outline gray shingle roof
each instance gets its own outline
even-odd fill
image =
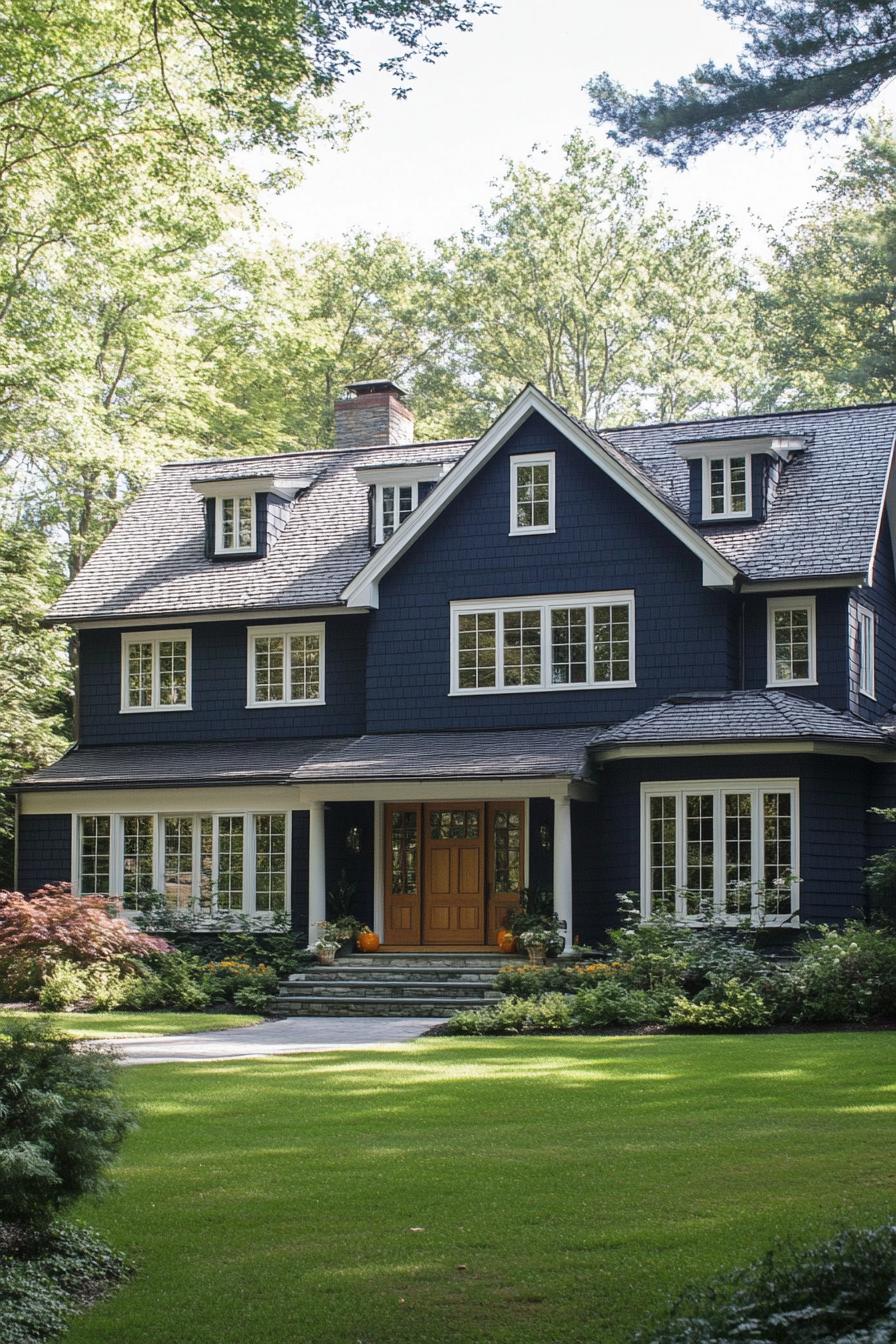
[[[586,764],[586,745],[596,734],[593,726],[569,729],[368,735],[358,738],[311,739],[76,748],[54,764],[26,778],[19,787],[44,789],[255,782],[304,784],[348,781],[448,779],[579,778]]]
[[[888,734],[852,715],[783,691],[766,690],[674,697],[631,719],[600,732],[590,744],[598,753],[611,748],[629,746],[660,746],[673,744],[780,741],[815,741],[847,745],[889,746],[891,740]]]
[[[864,572],[870,565],[896,429],[896,404],[890,404],[602,430],[600,434],[638,462],[685,514],[688,507],[688,467],[676,450],[675,443],[702,437],[708,440],[775,434],[805,435],[809,444],[787,464],[765,523],[705,526],[700,529],[721,554],[752,580],[830,576]]]
[[[419,464],[456,462],[470,446],[470,441],[277,455],[270,457],[168,465],[142,492],[50,612],[52,619],[94,619],[286,608],[335,604],[343,587],[369,558],[368,487],[355,476],[355,467],[385,465],[398,460]],[[190,483],[194,480],[259,476],[266,471],[285,477],[291,471],[316,475],[313,485],[296,498],[285,530],[266,558],[254,560],[211,561],[206,559],[203,502]]]

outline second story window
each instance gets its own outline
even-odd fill
[[[255,627],[248,630],[248,706],[252,708],[299,705],[318,705],[324,703],[324,624],[276,627]]]
[[[804,599],[786,598],[768,600],[768,659],[767,678],[769,686],[814,685],[816,680],[815,598]]]
[[[861,694],[871,699],[875,699],[875,628],[874,613],[866,607],[860,606],[856,610],[856,629],[858,674],[857,679],[858,689]]]
[[[122,681],[121,712],[126,713],[156,711],[187,710],[191,708],[191,637],[189,631],[169,631],[122,635]]]
[[[704,459],[703,499],[704,503],[703,513],[704,519],[720,520],[747,516],[751,513],[750,459],[746,456],[727,456]]]
[[[255,498],[251,495],[221,497],[216,500],[216,530],[215,549],[218,554],[236,554],[253,552],[256,548]]]
[[[389,538],[417,507],[418,501],[418,482],[411,482],[400,484],[382,484],[377,486],[376,535],[376,544],[381,544]]]
[[[452,604],[452,668],[451,689],[453,694],[625,687],[634,685],[634,596],[628,593],[570,595],[566,597],[507,599],[490,602],[464,602]]]
[[[511,498],[510,503],[510,535],[517,535],[555,532],[554,453],[510,457]]]

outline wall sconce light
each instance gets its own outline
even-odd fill
[[[360,852],[360,828],[356,825],[352,825],[347,830],[345,838],[345,844],[347,851],[356,854]]]
[[[539,842],[542,850],[546,852],[552,848],[552,839],[550,829],[546,823],[542,823],[539,827]]]

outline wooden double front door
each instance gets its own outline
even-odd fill
[[[387,804],[385,811],[385,943],[407,945],[430,944],[480,946],[492,943],[506,911],[517,903],[524,870],[524,803],[431,802],[422,804]]]

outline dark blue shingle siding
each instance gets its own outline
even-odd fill
[[[69,814],[24,814],[19,817],[16,887],[27,894],[48,883],[71,881],[72,819]]]

